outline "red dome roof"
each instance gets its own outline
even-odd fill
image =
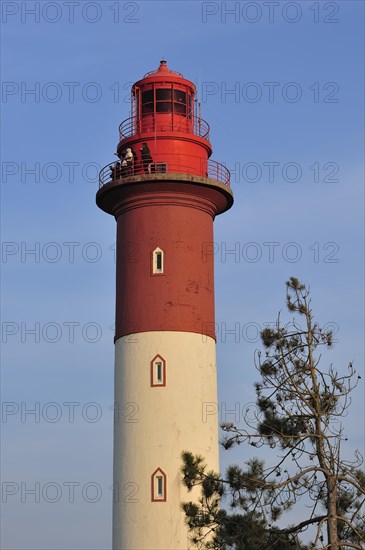
[[[165,59],[160,60],[160,65],[157,70],[151,71],[145,74],[143,78],[157,76],[161,76],[169,74],[172,75],[178,76],[183,78],[183,76],[180,72],[173,71],[168,68],[167,63]]]

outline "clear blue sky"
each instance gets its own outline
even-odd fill
[[[364,295],[363,230],[364,111],[363,106],[363,1],[270,3],[258,2],[86,2],[2,2],[2,106],[3,118],[2,165],[3,294],[2,305],[2,397],[6,405],[2,426],[2,478],[9,493],[2,507],[2,547],[8,549],[108,549],[111,544],[112,422],[113,385],[114,259],[115,222],[95,206],[96,169],[113,160],[119,123],[129,116],[129,84],[157,66],[164,55],[170,66],[198,84],[204,118],[210,123],[214,158],[235,171],[231,183],[235,196],[235,208],[215,221],[217,350],[221,412],[254,400],[253,383],[257,378],[252,357],[259,344],[257,331],[275,320],[278,310],[284,309],[285,281],[293,274],[311,286],[316,319],[335,328],[338,344],[322,361],[343,370],[351,360],[359,371],[363,370]],[[364,386],[358,389],[348,418],[349,450],[364,447]],[[239,453],[222,453],[221,466],[250,456],[242,447]],[[39,419],[25,411],[40,407]],[[40,502],[26,490],[40,491]],[[238,418],[223,414],[220,420],[234,421]],[[235,327],[238,336],[225,333]],[[76,483],[72,500],[70,482]],[[224,13],[224,5],[236,13]]]

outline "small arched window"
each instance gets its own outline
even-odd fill
[[[158,247],[153,251],[152,256],[152,274],[156,275],[159,274],[163,274],[164,272],[164,254],[162,250]]]
[[[160,355],[156,355],[152,360],[150,365],[150,369],[151,387],[166,386],[166,362],[164,358]]]
[[[161,468],[157,468],[153,473],[151,477],[151,498],[152,502],[166,502],[167,498],[167,477],[165,473]]]

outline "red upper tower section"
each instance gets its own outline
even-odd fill
[[[212,149],[209,139],[209,125],[195,113],[195,85],[180,74],[169,70],[164,59],[157,70],[147,74],[132,86],[132,116],[120,124],[120,140],[117,147],[118,160],[106,166],[100,173],[100,187],[96,197],[97,206],[116,217],[117,222],[116,339],[131,333],[158,331],[174,331],[200,333],[214,338],[214,300],[213,223],[215,216],[228,210],[233,205],[233,196],[229,186],[229,172],[225,166],[210,159]]]

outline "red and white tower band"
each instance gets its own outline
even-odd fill
[[[191,548],[180,502],[192,499],[181,485],[181,451],[188,450],[205,456],[211,469],[218,470],[218,418],[205,412],[217,403],[214,304],[213,219],[233,206],[233,196],[229,186],[229,172],[224,166],[210,159],[212,151],[208,124],[194,113],[195,86],[180,74],[170,70],[163,59],[158,69],[147,74],[132,86],[132,117],[121,123],[117,154],[120,160],[105,167],[100,174],[100,188],[96,197],[97,206],[116,217],[117,225],[116,321],[115,342],[115,401],[120,413],[114,431],[114,476],[113,549],[118,550],[175,550]]]

